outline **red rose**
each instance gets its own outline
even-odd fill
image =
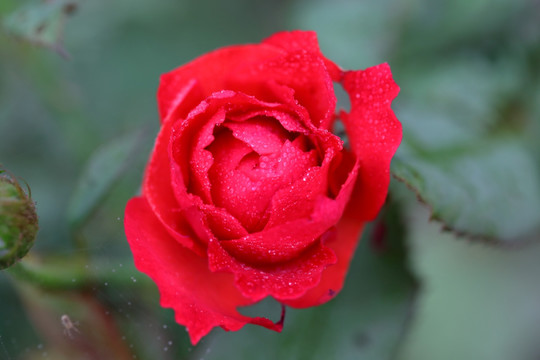
[[[401,140],[401,127],[389,105],[400,89],[393,81],[388,64],[357,71],[344,71],[322,55],[314,32],[280,32],[259,44],[228,47],[211,52],[162,76],[158,92],[158,103],[162,126],[145,173],[142,196],[130,199],[125,212],[125,230],[138,269],[151,277],[160,289],[162,306],[174,308],[177,322],[186,326],[194,345],[216,325],[228,330],[238,330],[248,322],[279,331],[283,325],[264,318],[243,316],[236,309],[271,296],[283,304],[298,308],[319,305],[331,299],[341,288],[364,222],[375,218],[387,195],[390,161]],[[336,115],[333,82],[341,84],[350,96],[351,110]],[[351,148],[345,148],[341,139],[331,132],[337,116],[345,126]]]

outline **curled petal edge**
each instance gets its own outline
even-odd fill
[[[145,198],[138,197],[130,200],[126,207],[124,223],[128,242],[132,250],[136,268],[150,277],[156,284],[160,293],[162,306],[174,309],[177,322],[186,326],[193,345],[197,344],[200,339],[211,331],[214,327],[219,326],[226,330],[236,331],[248,324],[260,325],[269,329],[280,332],[283,326],[282,320],[275,323],[266,318],[244,316],[237,311],[237,307],[251,305],[254,301],[244,296],[236,289],[232,274],[211,272],[205,259],[194,255],[192,251],[184,247],[172,238],[152,212]]]

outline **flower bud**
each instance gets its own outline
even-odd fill
[[[34,203],[29,195],[22,188],[19,183],[10,176],[3,174],[0,177],[0,270],[9,267],[26,255],[32,246],[38,230],[38,220]]]

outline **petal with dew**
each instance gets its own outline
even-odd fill
[[[206,259],[196,256],[189,250],[171,238],[153,214],[145,198],[139,197],[129,201],[126,208],[125,217],[125,223],[126,235],[132,251],[137,269],[151,277],[156,284],[160,292],[162,306],[174,309],[177,322],[186,326],[193,344],[195,344],[213,328],[219,326],[227,330],[238,330],[248,323],[259,325],[277,331],[282,331],[282,322],[275,323],[265,318],[244,316],[237,311],[237,307],[253,304],[253,300],[244,297],[237,289],[234,284],[233,275],[225,273],[214,273],[209,271]]]
[[[221,246],[221,242],[216,240],[210,242],[208,248],[208,258],[211,271],[234,273],[236,285],[243,295],[255,301],[260,300],[269,295],[280,301],[299,297],[319,283],[323,270],[328,266],[335,263],[336,259],[333,251],[321,245],[320,241],[314,244],[299,256],[288,262],[268,267],[260,266],[254,267],[241,262],[234,258]]]
[[[343,85],[351,100],[351,110],[349,114],[342,112],[340,115],[350,141],[351,149],[359,159],[361,167],[357,184],[351,202],[357,204],[356,215],[359,220],[371,220],[375,217],[386,198],[390,180],[390,162],[400,143],[402,135],[401,126],[390,106],[392,101],[397,95],[399,88],[393,80],[389,65],[382,64],[362,71],[350,71],[345,73],[343,80]]]
[[[325,57],[320,50],[316,32],[314,31],[305,31],[297,30],[295,31],[286,32],[286,31],[277,33],[264,40],[263,43],[270,44],[284,49],[290,51],[296,51],[301,50],[311,52],[317,54],[324,60],[326,67],[330,74],[333,81],[339,81],[343,72],[335,63]]]

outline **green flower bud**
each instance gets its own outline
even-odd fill
[[[10,176],[1,173],[0,178],[0,270],[9,267],[26,255],[32,246],[38,230],[38,220],[34,203],[29,195],[22,188],[19,183]]]

